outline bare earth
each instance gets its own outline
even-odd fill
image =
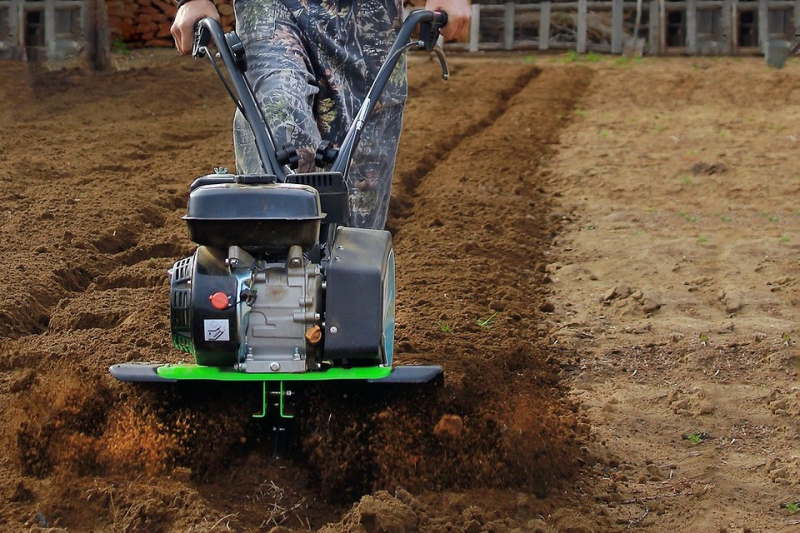
[[[440,81],[436,62],[417,55],[410,62],[411,92],[389,217],[398,259],[397,355],[400,362],[444,365],[446,381],[440,388],[307,387],[283,457],[275,460],[272,426],[249,416],[259,408],[259,391],[246,387],[138,387],[116,383],[106,367],[124,361],[177,361],[183,357],[169,343],[167,268],[194,250],[181,220],[191,179],[232,162],[229,128],[232,106],[209,66],[164,52],[117,57],[118,71],[94,76],[79,69],[53,71],[0,62],[0,265],[5,285],[0,297],[0,512],[0,530],[146,531],[300,530],[390,532],[624,531],[800,531],[800,466],[797,326],[800,264],[800,171],[795,163],[800,155],[800,63],[769,71],[762,59],[650,58],[640,61],[573,62],[562,56],[453,56],[451,83]]]

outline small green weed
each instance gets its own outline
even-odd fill
[[[700,444],[703,440],[701,433],[693,432],[686,436],[687,440],[693,445],[695,445]]]
[[[491,328],[494,324],[494,318],[498,315],[499,311],[492,312],[492,314],[485,318],[480,318],[475,321],[477,325],[482,328]]]
[[[600,62],[601,58],[596,54],[592,52],[583,55],[578,53],[574,50],[569,50],[565,56],[562,60],[563,63],[568,63],[591,62]]]
[[[681,178],[682,183],[687,185],[692,183],[692,177],[688,175],[682,175]]]
[[[452,328],[448,321],[441,321],[436,323],[440,331],[445,334],[451,334],[452,332]]]
[[[587,61],[592,62],[598,62],[601,60],[599,56],[593,52],[589,52],[585,57]]]
[[[785,234],[780,237],[780,242],[783,244],[787,244],[790,242],[790,238],[789,236]]]
[[[682,435],[682,439],[687,440],[692,445],[696,445],[713,438],[709,433],[697,431],[693,431]]]
[[[564,63],[574,63],[578,62],[580,58],[579,54],[575,51],[573,50],[569,50],[563,60]]]
[[[732,216],[728,214],[721,214],[720,216],[720,220],[723,222],[728,223],[732,222]]]
[[[625,56],[621,56],[614,59],[613,64],[616,66],[621,67],[625,67],[629,66],[631,61],[629,57]]]
[[[700,234],[698,237],[698,243],[704,244],[708,242],[709,241],[709,237],[708,236],[704,234]]]
[[[698,220],[698,216],[694,214],[688,213],[684,211],[679,211],[679,215],[684,218],[685,221],[692,223],[696,223]]]
[[[115,53],[129,54],[131,51],[127,43],[120,37],[111,42],[111,51]]]
[[[800,502],[796,501],[790,501],[781,504],[781,507],[785,508],[790,514],[795,514],[799,512],[800,512]]]

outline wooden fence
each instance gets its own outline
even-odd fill
[[[769,41],[776,40],[792,41],[800,30],[800,0],[577,0],[573,1],[544,1],[536,3],[472,4],[473,18],[468,42],[447,44],[446,48],[454,50],[574,50],[578,52],[713,55],[757,54],[765,52]],[[172,46],[169,25],[175,9],[171,0],[0,0],[0,58],[30,58],[35,52],[52,59],[82,52],[91,36],[90,7],[96,2],[105,2],[112,39],[118,39],[130,46]],[[231,0],[215,0],[226,24],[232,25]]]
[[[800,0],[642,0],[638,1],[610,0],[597,1],[580,0],[571,2],[509,3],[501,5],[473,4],[470,37],[468,43],[448,43],[447,48],[473,51],[486,50],[574,50],[579,53],[594,52],[618,54],[629,51],[652,54],[726,55],[763,53],[769,40],[793,40],[800,31]]]

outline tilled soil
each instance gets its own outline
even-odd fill
[[[214,167],[230,166],[229,126],[231,107],[212,72],[203,64],[160,57],[152,65],[95,77],[79,71],[30,71],[18,64],[3,65],[14,104],[3,112],[10,133],[3,141],[3,266],[10,272],[0,307],[4,317],[2,355],[6,458],[3,480],[8,503],[1,518],[8,527],[55,526],[71,529],[236,529],[275,526],[313,528],[339,520],[350,503],[371,492],[379,503],[402,487],[407,495],[479,489],[520,490],[533,502],[574,475],[581,455],[575,408],[564,396],[558,362],[536,343],[541,291],[535,275],[550,228],[535,172],[592,75],[587,69],[541,69],[512,59],[503,63],[454,60],[454,83],[443,84],[436,65],[418,57],[412,68],[412,94],[396,180],[391,221],[398,261],[398,360],[402,363],[437,363],[445,366],[446,382],[438,389],[365,390],[328,386],[304,390],[300,421],[291,428],[286,458],[275,461],[273,428],[250,418],[259,402],[257,389],[210,386],[160,389],[117,384],[107,374],[108,365],[127,360],[174,361],[181,357],[169,343],[167,270],[173,261],[192,252],[182,221],[189,181]],[[414,525],[438,520],[393,497],[381,504],[401,508],[377,513],[378,525],[405,511]]]
[[[592,64],[525,56],[451,57],[452,82],[440,81],[437,61],[418,55],[410,60],[411,86],[389,220],[397,256],[397,361],[402,364],[442,364],[446,373],[439,387],[314,386],[301,390],[298,419],[277,438],[273,425],[250,416],[260,408],[260,389],[240,386],[136,386],[114,382],[107,367],[120,361],[181,361],[169,338],[167,268],[193,251],[182,220],[190,181],[216,167],[233,167],[230,144],[231,103],[209,66],[169,54],[117,57],[118,71],[95,76],[78,69],[51,71],[14,63],[0,63],[0,123],[1,268],[6,276],[0,300],[0,439],[6,451],[0,463],[0,528],[143,531],[288,529],[338,531],[606,531],[630,528],[679,529],[687,517],[700,528],[789,528],[797,476],[796,416],[797,212],[787,195],[798,190],[797,174],[782,150],[796,150],[798,75],[795,63],[777,75],[754,61],[656,60]],[[774,243],[760,244],[761,233],[746,236],[756,255],[728,280],[717,267],[737,262],[722,242],[734,243],[760,209],[775,217]],[[747,160],[754,137],[759,161],[768,161],[772,188],[754,190],[758,162]],[[717,241],[721,224],[695,227],[714,218],[740,224]],[[735,457],[749,491],[740,487],[729,465]],[[749,267],[769,270],[767,293]],[[755,419],[746,400],[730,401],[730,393],[762,404]],[[770,306],[767,320],[784,322],[762,332],[764,305]],[[733,79],[748,79],[749,89],[731,90]],[[751,114],[734,113],[773,97]],[[672,279],[679,266],[699,270]],[[712,82],[729,88],[716,98]]]

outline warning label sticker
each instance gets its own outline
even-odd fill
[[[229,320],[225,319],[206,319],[204,322],[204,340],[214,342],[225,342],[230,341],[230,329]]]

